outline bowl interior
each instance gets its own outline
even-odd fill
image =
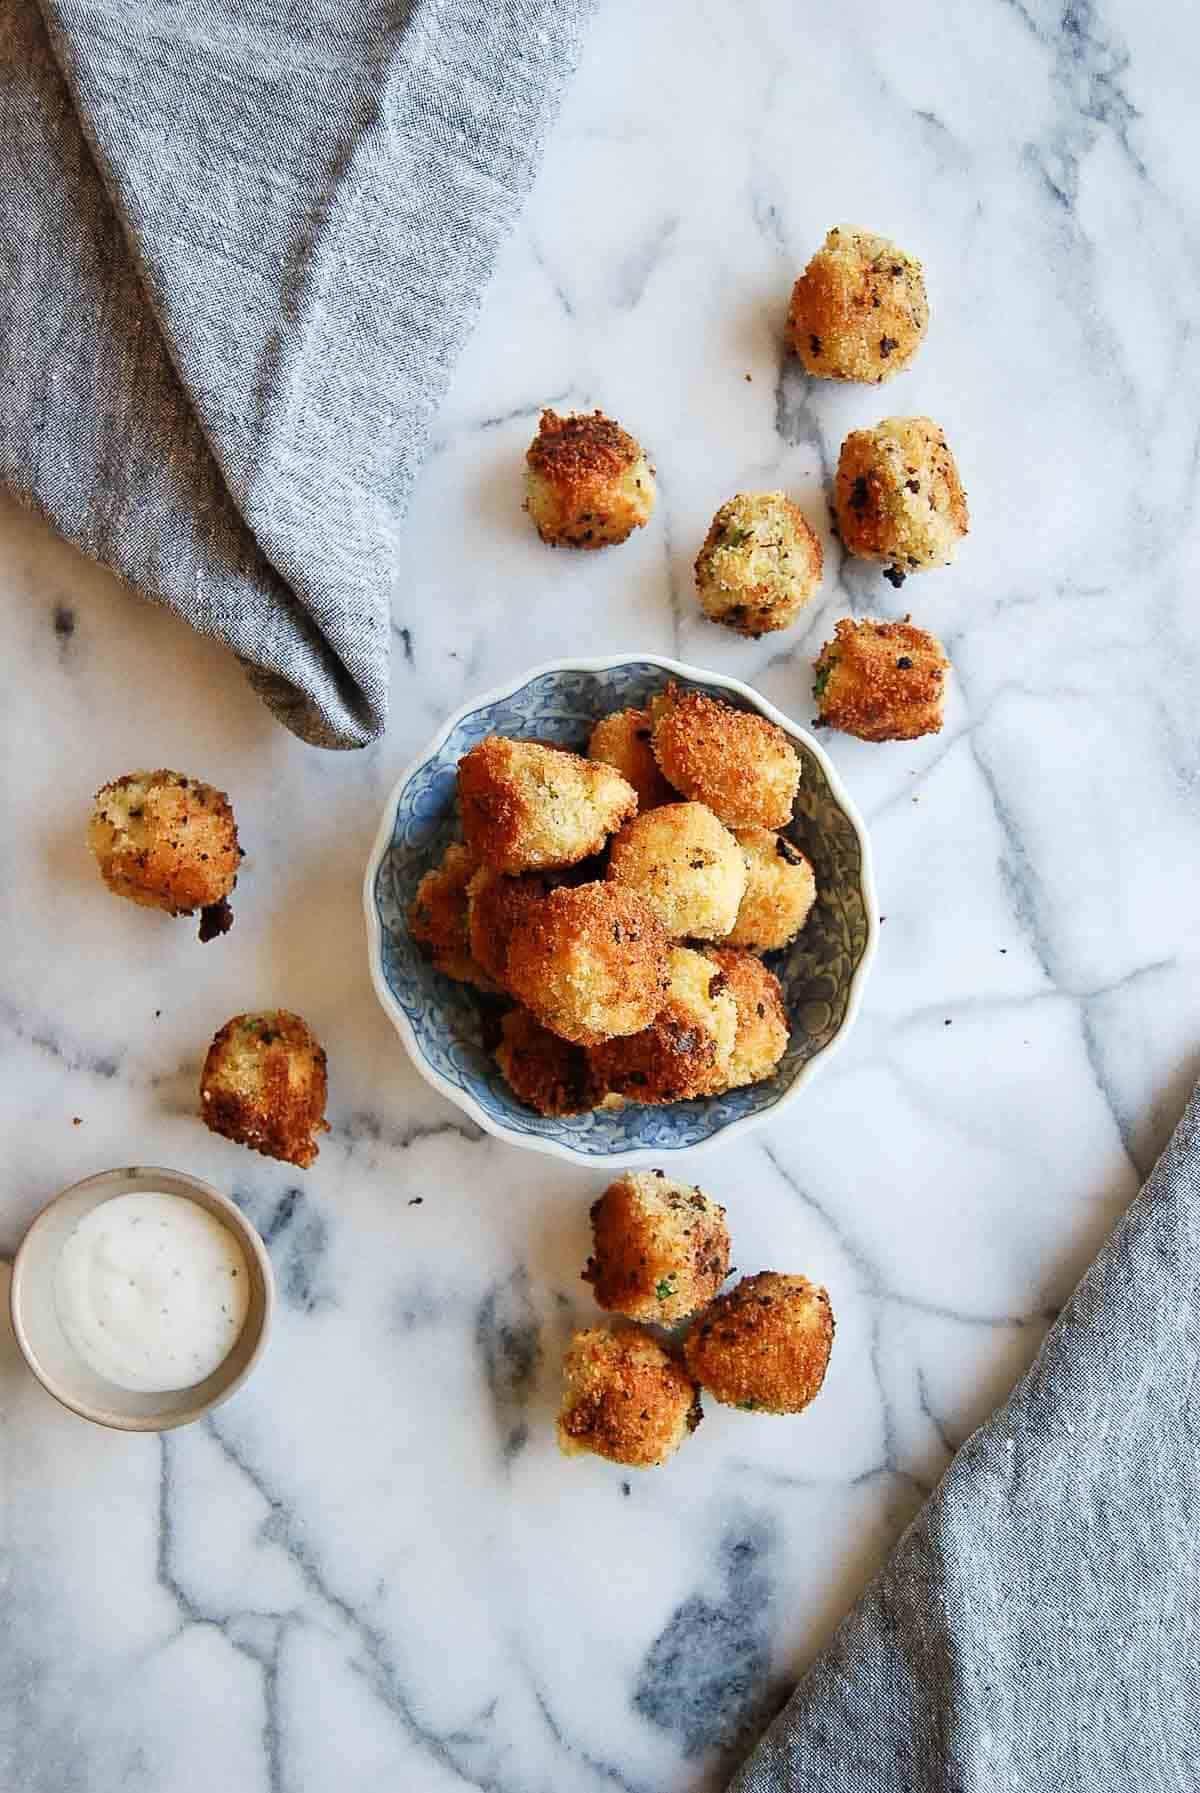
[[[503,1005],[435,972],[407,931],[406,916],[419,880],[458,834],[455,798],[457,760],[488,733],[539,738],[584,753],[593,723],[611,711],[643,705],[673,677],[681,687],[708,691],[745,710],[757,707],[723,685],[680,676],[651,661],[629,661],[598,670],[546,670],[507,695],[487,701],[460,718],[437,750],[414,771],[403,787],[370,889],[381,930],[381,973],[406,1020],[417,1052],[447,1084],[471,1098],[492,1126],[531,1144],[554,1144],[582,1157],[601,1159],[642,1149],[657,1153],[697,1148],[734,1122],[768,1112],[836,1037],[847,1015],[855,973],[866,955],[871,937],[860,836],[832,790],[823,765],[802,737],[790,731],[803,761],[800,789],[788,835],[814,865],[819,899],[801,936],[790,948],[766,956],[783,987],[792,1026],[788,1049],[773,1079],[717,1097],[656,1107],[633,1106],[568,1118],[543,1118],[520,1105],[507,1088],[490,1053]]]
[[[14,1263],[10,1298],[14,1328],[23,1354],[40,1381],[63,1404],[84,1417],[119,1430],[161,1431],[192,1421],[234,1392],[250,1371],[264,1344],[274,1297],[269,1260],[259,1235],[234,1205],[207,1184],[181,1173],[150,1167],[132,1167],[99,1174],[63,1192],[40,1213],[25,1236]],[[152,1191],[181,1195],[206,1208],[234,1233],[242,1247],[251,1287],[245,1324],[231,1353],[206,1380],[187,1388],[161,1393],[141,1393],[122,1389],[96,1374],[75,1352],[59,1324],[54,1287],[58,1257],[72,1230],[86,1214],[116,1195]]]

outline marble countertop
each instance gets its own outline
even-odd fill
[[[57,1187],[133,1159],[177,1165],[232,1191],[268,1239],[282,1296],[272,1348],[252,1382],[208,1423],[162,1438],[113,1436],[62,1413],[2,1345],[7,1583],[1,1622],[10,1793],[488,1789],[506,1793],[614,1787],[657,1793],[714,1788],[861,1589],[966,1435],[1008,1389],[1164,1138],[1194,1074],[1200,992],[1196,572],[1195,100],[1175,14],[1128,0],[811,8],[608,2],[439,423],[397,570],[393,725],[372,751],[338,758],[301,746],[271,721],[226,653],[145,605],[12,510],[0,510],[0,775],[5,817],[0,1035],[4,1255]],[[392,780],[453,706],[536,661],[566,653],[653,649],[733,672],[805,720],[813,652],[844,613],[909,609],[946,641],[955,669],[944,735],[905,747],[828,743],[872,830],[884,927],[853,1039],[802,1101],[766,1129],[698,1162],[694,1173],[730,1210],[740,1268],[801,1269],[829,1284],[840,1327],[827,1388],[807,1415],[777,1421],[716,1409],[673,1465],[641,1476],[555,1450],[556,1361],[570,1325],[595,1313],[579,1276],[598,1176],[492,1142],[416,1079],[369,988],[359,903],[361,869]],[[90,793],[109,775],[174,764],[230,789],[248,849],[233,934],[202,949],[191,929],[104,897],[81,840]],[[780,360],[780,327],[792,278],[832,222],[883,229],[926,260],[934,321],[917,364],[883,392],[809,385]],[[892,589],[829,543],[824,492],[844,432],[896,412],[927,411],[944,424],[969,490],[974,528],[955,567]],[[295,1173],[209,1135],[195,1117],[198,1070],[209,1036],[234,1011],[283,1003],[305,1014],[329,1048],[332,1130],[311,1173]],[[662,478],[655,522],[619,552],[579,558],[541,548],[519,510],[520,459],[542,404],[605,407],[652,447]],[[713,509],[735,489],[790,489],[827,536],[828,578],[810,620],[785,637],[740,644],[699,617],[689,567]]]

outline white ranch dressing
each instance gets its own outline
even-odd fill
[[[95,1373],[124,1390],[147,1393],[177,1391],[203,1381],[226,1359],[242,1329],[249,1301],[249,1279],[241,1246],[235,1236],[209,1210],[184,1196],[146,1191],[113,1197],[83,1217],[65,1242],[56,1265],[55,1297],[60,1324],[70,1344]]]

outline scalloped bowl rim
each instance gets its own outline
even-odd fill
[[[652,1165],[673,1149],[698,1154],[726,1144],[736,1136],[767,1123],[798,1097],[844,1042],[856,1020],[878,940],[879,928],[871,849],[866,827],[834,764],[814,736],[742,680],[652,652],[625,652],[600,656],[556,659],[541,663],[460,705],[401,773],[387,799],[364,875],[363,896],[371,977],[380,1004],[392,1022],[416,1071],[430,1087],[463,1111],[487,1134],[517,1147],[604,1170]],[[426,1060],[408,1016],[388,984],[383,971],[383,928],[375,893],[379,871],[393,840],[397,812],[408,783],[439,753],[454,730],[474,712],[513,697],[520,689],[549,674],[602,673],[633,664],[651,665],[694,684],[732,691],[813,754],[828,781],[830,792],[857,836],[861,855],[860,881],[866,913],[866,941],[851,978],[844,1016],[834,1036],[798,1069],[790,1084],[769,1107],[726,1122],[705,1140],[683,1147],[656,1146],[624,1149],[593,1159],[551,1137],[513,1132],[480,1105],[469,1092],[450,1083]]]

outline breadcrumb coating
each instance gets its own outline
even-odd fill
[[[423,875],[407,914],[410,936],[428,949],[436,969],[452,979],[474,985],[486,991],[494,991],[501,986],[472,955],[468,931],[468,891],[477,863],[471,851],[460,843],[450,843],[438,865]]]
[[[205,1058],[200,1087],[202,1117],[209,1129],[264,1155],[307,1169],[319,1154],[315,1136],[329,1129],[324,1115],[327,1093],[327,1056],[305,1022],[295,1013],[279,1010],[235,1016],[217,1032]]]
[[[673,683],[652,705],[655,755],[666,778],[685,797],[707,805],[728,828],[755,826],[780,829],[790,820],[801,771],[799,756],[783,731],[760,715],[737,709],[704,693],[684,691]]]
[[[702,953],[676,946],[669,955],[669,992],[652,1022],[633,1036],[612,1039],[594,1047],[589,1057],[597,1087],[637,1103],[660,1104],[712,1094],[725,1087],[737,1028],[736,1005],[726,988],[724,975]]]
[[[815,664],[814,694],[821,723],[868,741],[906,740],[937,733],[942,729],[945,679],[949,663],[939,640],[906,619],[902,622],[839,620],[833,640],[824,645]]]
[[[871,428],[850,433],[841,448],[835,484],[834,503],[840,537],[849,554],[885,565],[885,576],[898,588],[909,574],[950,564],[970,525],[966,501],[958,470],[942,429],[927,417],[892,417]]]
[[[702,608],[711,619],[751,638],[789,627],[820,586],[823,562],[822,546],[796,504],[782,492],[738,494],[717,511],[694,567],[697,589]]]
[[[555,889],[520,916],[511,936],[507,965],[509,988],[542,1024],[565,1039],[584,1045],[596,1045],[614,1036],[636,1033],[650,1023],[661,1007],[669,988],[668,938],[657,916],[638,896],[610,883],[592,883]]]
[[[227,900],[235,885],[242,857],[233,811],[226,792],[168,769],[133,772],[104,785],[95,797],[87,837],[105,884],[116,894],[141,906],[157,908],[175,916],[201,911],[200,939],[206,941],[228,931],[233,919]]]
[[[664,803],[675,801],[676,795],[663,776],[653,753],[651,717],[648,710],[631,708],[602,717],[594,727],[588,745],[588,757],[612,765],[636,791],[640,813]]]
[[[832,228],[793,287],[788,317],[789,340],[810,376],[881,384],[909,365],[925,335],[929,314],[921,263],[884,237],[848,226]]]
[[[724,1087],[731,1089],[762,1081],[773,1075],[785,1053],[790,1037],[790,1027],[779,979],[753,954],[747,951],[722,947],[709,950],[708,956],[723,973],[736,1009],[736,1030]]]
[[[635,438],[601,412],[560,416],[549,408],[542,414],[539,430],[527,452],[524,506],[544,543],[590,549],[618,544],[650,520],[656,497],[654,472]]]
[[[695,1187],[670,1180],[662,1171],[627,1172],[613,1181],[591,1208],[593,1251],[582,1278],[591,1284],[599,1307],[629,1318],[672,1327],[712,1301],[729,1271],[730,1239],[724,1209]]]
[[[607,878],[639,894],[652,907],[672,938],[718,938],[728,935],[736,920],[747,882],[746,862],[736,840],[705,804],[692,802],[677,802],[661,806],[628,822],[612,841]]]
[[[569,1116],[586,1112],[598,1105],[599,1096],[585,1049],[550,1032],[526,1009],[517,1006],[502,1018],[502,1038],[494,1053],[506,1082],[520,1102],[545,1116]]]
[[[458,761],[458,788],[464,837],[479,862],[512,876],[528,870],[570,866],[601,850],[610,835],[637,811],[637,793],[612,766],[536,742],[489,736]]]
[[[630,1467],[647,1468],[663,1464],[696,1428],[702,1417],[697,1387],[679,1361],[651,1335],[631,1326],[617,1330],[589,1329],[575,1333],[570,1342],[563,1363],[564,1391],[557,1431],[560,1448],[567,1456],[587,1452]]]
[[[747,873],[746,886],[734,925],[726,940],[727,945],[745,947],[758,952],[777,950],[787,946],[800,933],[812,909],[816,894],[815,874],[807,857],[783,834],[761,828],[738,829],[735,836],[742,851]]]
[[[819,1393],[828,1366],[834,1335],[834,1319],[827,1292],[803,1276],[763,1272],[747,1277],[721,1297],[692,1325],[683,1345],[687,1366],[701,1386],[723,1404],[774,1414],[800,1413]]]

